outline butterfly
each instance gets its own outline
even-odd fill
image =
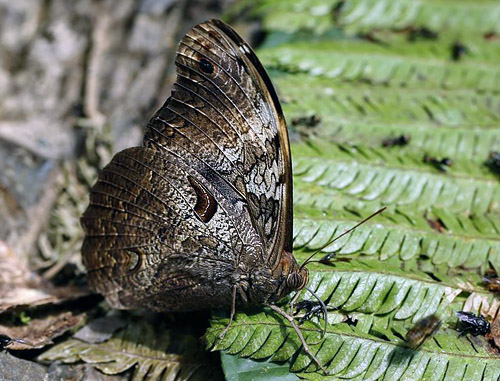
[[[145,308],[157,311],[189,311],[216,308],[231,308],[231,322],[237,306],[268,306],[282,314],[287,314],[273,303],[294,291],[303,289],[308,281],[308,270],[298,265],[292,253],[292,175],[289,139],[285,120],[277,94],[264,68],[251,48],[231,27],[219,20],[210,20],[194,27],[181,39],[175,59],[177,77],[171,95],[146,126],[142,146],[126,149],[116,154],[100,174],[90,193],[90,203],[81,220],[85,235],[82,250],[83,262],[87,269],[90,288],[105,296],[110,305],[118,309]]]
[[[237,304],[261,305],[273,302],[307,284],[308,274],[306,268],[300,269],[292,254],[292,184],[290,150],[286,124],[277,95],[263,67],[249,46],[226,24],[218,20],[210,20],[191,29],[181,41],[176,56],[177,78],[170,97],[147,125],[142,146],[130,148],[118,153],[102,171],[90,194],[90,203],[82,218],[82,225],[86,234],[82,251],[91,287],[104,294],[113,306],[119,308],[144,307],[159,311],[185,311],[231,306],[234,298]]]

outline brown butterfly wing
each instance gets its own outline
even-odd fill
[[[171,96],[148,125],[144,142],[145,146],[158,147],[190,158],[190,162],[210,181],[212,169],[230,186],[236,189],[247,203],[250,216],[264,246],[264,260],[272,267],[277,263],[283,249],[292,252],[292,190],[291,163],[287,128],[278,98],[267,74],[251,48],[227,25],[218,20],[210,20],[191,29],[181,41],[176,57],[177,77]]]
[[[233,253],[254,256],[259,244],[258,237],[250,234],[242,237],[240,230],[245,221],[240,218],[241,211],[214,187],[205,183],[202,177],[186,163],[170,153],[136,146],[118,153],[104,169],[91,192],[90,204],[82,219],[86,235],[82,249],[84,262],[88,270],[90,287],[105,295],[113,306],[118,308],[147,307],[157,310],[192,310],[230,305],[231,297],[231,287],[230,280],[238,260]],[[217,199],[211,211],[210,201]]]
[[[86,235],[82,251],[91,287],[106,295],[111,304],[118,308],[149,307],[158,310],[187,310],[230,306],[232,286],[247,275],[263,268],[274,269],[279,261],[283,250],[291,251],[292,229],[292,190],[288,134],[277,96],[262,66],[252,51],[231,28],[215,19],[190,29],[180,44],[176,59],[178,77],[171,96],[147,125],[143,146],[118,153],[101,174],[91,193],[91,202],[82,219]],[[272,294],[274,286],[266,286],[264,293]],[[268,300],[268,295],[260,296],[261,300]]]

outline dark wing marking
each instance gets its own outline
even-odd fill
[[[217,210],[217,204],[215,199],[211,193],[200,183],[194,178],[188,175],[189,182],[195,191],[197,196],[196,205],[194,206],[194,210],[196,214],[200,219],[202,221],[206,223],[209,222],[216,212]]]

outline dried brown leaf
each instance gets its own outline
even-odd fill
[[[495,319],[491,324],[491,330],[489,335],[490,337],[494,342],[498,350],[499,349],[500,351],[500,315],[495,318]]]
[[[0,313],[2,313],[20,307],[31,307],[61,302],[75,299],[89,294],[85,289],[74,287],[55,287],[37,274],[31,271],[25,263],[9,248],[5,242],[0,241]]]
[[[53,339],[61,335],[76,326],[84,322],[86,314],[82,313],[75,315],[71,312],[67,311],[57,313],[46,316],[31,319],[27,325],[0,325],[0,333],[4,334],[15,340],[23,340],[20,342],[16,341],[12,341],[8,348],[15,350],[23,350],[41,348],[48,344],[51,344]]]

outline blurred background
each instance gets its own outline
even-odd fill
[[[86,283],[79,256],[82,236],[79,220],[88,203],[88,191],[100,170],[117,151],[140,143],[146,122],[168,97],[176,73],[173,64],[178,41],[193,25],[213,17],[225,19],[255,48],[280,95],[291,134],[295,189],[295,249],[299,259],[323,245],[334,235],[380,207],[389,206],[375,228],[370,226],[322,251],[368,259],[372,271],[380,260],[408,285],[407,272],[413,270],[425,308],[394,320],[409,324],[425,314],[466,308],[496,318],[500,302],[485,291],[482,275],[500,272],[500,64],[500,3],[486,0],[116,0],[0,0],[0,314],[0,333],[24,338],[28,329],[35,344],[18,356],[33,361],[58,337],[104,312],[73,311],[70,319],[59,310],[49,324],[44,312],[21,312],[39,305],[49,305],[83,296],[75,288],[54,290],[53,286],[78,288]],[[60,329],[48,333],[47,326],[57,324]],[[347,275],[356,265],[345,264]],[[61,357],[45,357],[45,364]],[[470,355],[475,349],[461,349]],[[86,373],[90,380],[98,373]]]

